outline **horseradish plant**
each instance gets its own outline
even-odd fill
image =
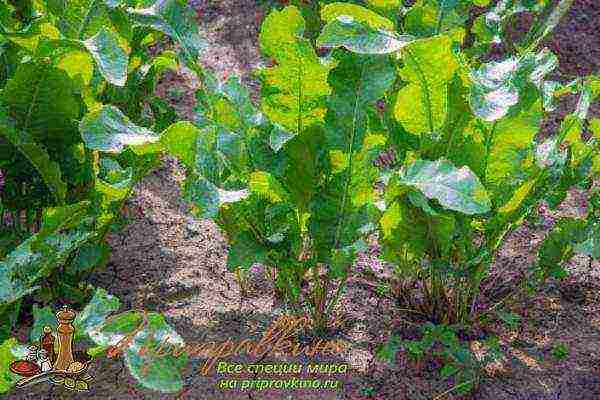
[[[21,311],[34,303],[51,304],[60,298],[81,303],[92,295],[92,288],[82,281],[94,268],[106,262],[109,249],[104,239],[134,185],[158,160],[155,154],[139,156],[125,145],[158,143],[159,136],[152,132],[165,130],[163,137],[178,136],[189,127],[185,122],[175,123],[174,110],[153,94],[158,77],[168,68],[176,68],[181,61],[198,71],[195,61],[203,44],[193,19],[179,0],[139,1],[22,1],[0,2],[0,168],[2,176],[0,188],[0,307],[2,351],[0,361],[0,391],[5,392],[15,383],[15,376],[8,371],[12,352],[18,348],[17,340],[9,337]],[[142,314],[133,311],[114,318],[109,326],[103,325],[104,317],[118,308],[118,300],[99,291],[80,316],[79,332],[98,345],[96,353],[102,352],[129,333],[136,334],[132,344],[124,350],[125,361],[134,377],[145,387],[170,392],[181,390],[183,383],[178,371],[183,359],[138,353],[142,341],[155,348],[163,339],[176,346],[182,340],[158,314],[148,314],[146,328],[133,332]],[[178,49],[154,55],[151,46],[165,35],[170,36]],[[34,318],[50,322],[51,310],[34,306]]]
[[[371,9],[352,4],[334,3],[320,7],[323,28],[312,45],[300,10],[293,6],[271,12],[262,25],[259,46],[271,65],[257,72],[263,82],[260,110],[256,110],[235,78],[221,83],[207,75],[205,85],[198,93],[198,120],[177,150],[189,173],[184,192],[199,216],[215,219],[228,235],[230,246],[228,264],[233,270],[260,263],[275,271],[277,287],[296,311],[311,313],[317,330],[322,331],[346,284],[356,252],[364,248],[366,235],[378,231],[386,260],[396,265],[398,296],[416,310],[441,323],[471,322],[481,283],[503,241],[543,200],[557,206],[573,184],[588,187],[599,166],[596,138],[586,139],[581,130],[588,126],[597,134],[597,121],[587,121],[588,104],[598,95],[597,81],[591,77],[563,84],[545,79],[557,64],[556,56],[539,45],[568,7],[564,0],[554,10],[537,3],[531,5],[500,2],[480,19],[471,33],[464,29],[469,3],[418,1],[397,22],[384,17],[392,12],[370,1]],[[573,92],[581,93],[578,108],[565,122],[559,134],[541,142],[536,136],[545,113],[552,109],[557,96]],[[500,43],[512,14],[528,9],[544,16],[521,41],[512,41],[498,61],[486,61],[490,46]],[[570,248],[585,249],[595,246],[595,223],[592,218],[580,227],[582,243]],[[393,166],[381,173],[373,163],[388,146],[396,148]],[[548,264],[540,261],[540,276],[548,273]]]

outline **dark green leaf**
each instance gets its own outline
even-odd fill
[[[64,204],[67,189],[67,185],[62,181],[61,170],[59,164],[50,160],[48,153],[41,145],[35,143],[32,138],[27,135],[26,132],[19,132],[11,124],[6,115],[0,109],[0,134],[3,135],[26,157],[43,179],[58,204]]]
[[[76,122],[82,115],[83,105],[78,86],[65,72],[46,63],[26,63],[20,65],[15,74],[8,82],[0,95],[0,100],[6,105],[9,115],[14,118],[18,130],[28,132],[36,143],[43,142],[47,147],[60,148],[76,143],[80,140]]]
[[[84,245],[78,250],[77,254],[73,260],[69,265],[67,271],[73,274],[78,274],[86,272],[90,272],[95,268],[106,264],[110,255],[111,247],[105,242],[103,241],[99,243],[89,243]]]
[[[249,232],[242,232],[230,239],[230,247],[228,255],[227,265],[229,270],[232,271],[238,268],[247,269],[256,263],[266,263],[267,259],[267,248],[256,240]]]

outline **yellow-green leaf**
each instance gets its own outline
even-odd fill
[[[271,201],[276,203],[285,201],[290,196],[278,180],[267,172],[262,171],[252,172],[249,182],[249,185],[251,192],[268,199]]]
[[[93,74],[94,65],[90,54],[86,52],[77,50],[66,53],[60,60],[57,65],[57,68],[64,70],[72,79],[81,81],[86,86],[90,84]]]
[[[380,221],[381,228],[384,234],[384,238],[390,238],[394,229],[402,222],[402,215],[399,204],[395,202],[386,209]]]
[[[349,159],[348,155],[343,152],[339,150],[331,150],[329,154],[330,156],[330,161],[332,165],[332,173],[338,173],[344,171],[348,167]]]
[[[265,115],[269,117],[271,121],[280,125],[288,131],[295,134],[299,134],[311,125],[322,121],[326,112],[324,100],[332,92],[327,81],[328,74],[333,65],[326,66],[321,63],[310,42],[302,37],[305,25],[299,10],[295,7],[291,6],[279,11],[275,10],[266,18],[261,28],[260,39],[261,48],[266,56],[274,58],[278,64],[264,71],[264,94],[262,98],[262,109]]]
[[[390,31],[394,31],[394,23],[388,19],[368,9],[358,5],[347,3],[337,2],[335,3],[328,4],[321,8],[321,18],[327,23],[331,22],[341,16],[349,16],[358,22],[367,24],[373,28],[381,28]]]
[[[452,50],[452,39],[448,36],[438,36],[431,38],[417,41],[407,46],[402,52],[405,65],[400,71],[401,77],[409,83],[398,92],[394,109],[394,114],[397,120],[411,133],[418,134],[440,130],[446,118],[447,110],[448,85],[458,67],[458,62]]]

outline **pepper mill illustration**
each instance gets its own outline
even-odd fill
[[[73,345],[74,328],[72,324],[75,318],[75,313],[66,306],[56,314],[58,322],[57,334],[59,346],[58,355],[52,367],[56,370],[67,370],[70,365],[74,362],[72,345]]]

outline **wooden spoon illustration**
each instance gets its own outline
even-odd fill
[[[16,386],[21,387],[36,381],[41,380],[37,383],[39,383],[48,379],[52,376],[54,375],[58,375],[66,373],[66,371],[62,371],[50,370],[52,371],[48,371],[29,377],[23,378],[18,381],[17,380]],[[41,378],[46,378],[42,380],[41,379]]]

